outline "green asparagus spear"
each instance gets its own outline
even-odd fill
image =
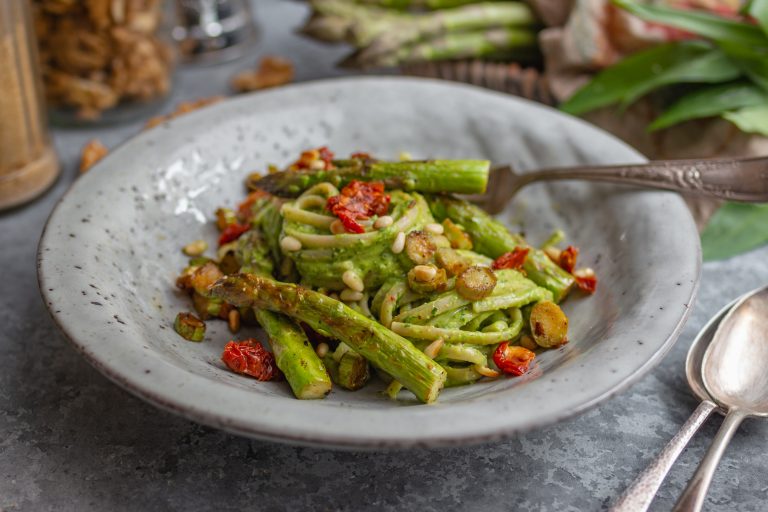
[[[198,342],[203,341],[205,333],[206,327],[204,322],[190,313],[179,313],[176,318],[174,324],[174,329],[179,335],[188,340]]]
[[[358,43],[368,41],[367,45],[363,44],[360,55],[361,62],[373,61],[382,56],[395,53],[400,49],[417,42],[424,41],[440,36],[462,32],[470,32],[481,34],[487,29],[496,28],[525,27],[535,24],[535,18],[529,7],[522,3],[512,2],[492,3],[480,3],[424,15],[413,15],[409,16],[390,29],[382,32],[372,39],[364,33],[367,25],[363,24],[352,25],[352,30]],[[530,39],[526,36],[523,40],[530,47]],[[465,40],[461,49],[469,48]],[[429,47],[434,48],[435,44],[430,42]],[[533,34],[526,30],[525,34]],[[478,44],[472,45],[477,48]]]
[[[358,5],[348,0],[309,0],[314,12],[313,17],[332,17],[339,20],[344,19],[348,24],[348,29],[344,31],[345,38],[351,43],[355,44],[352,28],[356,26],[366,26],[372,33],[379,33],[389,27],[391,22],[398,22],[404,18],[403,14],[398,12],[373,6],[363,5]]]
[[[286,171],[265,175],[251,175],[248,180],[249,187],[253,189],[261,189],[280,196],[295,197],[312,186],[322,182],[329,182],[338,187],[345,185],[353,180],[370,181],[383,181],[388,188],[430,193],[450,193],[471,194],[484,193],[487,183],[490,163],[486,160],[438,160],[395,162],[367,162],[357,159],[354,166],[322,171]]]
[[[441,196],[430,196],[428,200],[433,216],[440,221],[447,218],[462,226],[472,237],[475,251],[492,258],[496,258],[519,247],[529,248],[530,250],[523,266],[528,278],[540,286],[552,292],[555,302],[559,302],[568,294],[575,282],[573,277],[549,259],[543,251],[530,247],[522,237],[513,234],[502,224],[494,219],[479,207],[463,200]]]
[[[353,20],[339,16],[331,15],[324,16],[315,13],[306,21],[304,25],[299,31],[299,33],[321,41],[332,43],[341,42],[345,40],[354,22]]]
[[[331,390],[331,381],[326,369],[309,342],[303,330],[292,319],[280,314],[256,308],[254,312],[257,320],[267,334],[278,367],[284,374],[296,397],[300,399],[315,399],[325,397]],[[262,276],[271,276],[274,265],[269,256],[269,250],[258,228],[254,228],[239,238],[235,257],[241,265],[241,271]]]
[[[333,353],[329,353],[322,359],[334,383],[346,389],[354,391],[363,387],[368,381],[370,377],[370,370],[368,361],[362,356],[356,352],[352,351],[345,343],[340,343],[338,349]]]
[[[408,14],[381,17],[376,15],[380,10],[376,9],[368,15],[363,15],[358,6],[358,21],[352,25],[351,35],[353,44],[360,49],[383,37],[382,50],[391,51],[404,44],[426,39],[438,35],[496,27],[533,25],[535,19],[530,9],[522,3],[506,2],[502,4],[494,3],[487,3],[468,5],[438,12],[423,14]],[[392,36],[391,41],[387,41],[388,35],[398,33]]]
[[[445,370],[413,346],[410,342],[374,321],[369,319],[340,302],[319,293],[291,284],[247,274],[240,274],[219,280],[211,289],[212,294],[238,306],[250,306],[267,309],[282,313],[305,322],[313,328],[329,332],[336,338],[344,342],[371,362],[375,366],[390,374],[425,403],[434,402],[445,382]]]
[[[450,33],[410,45],[402,46],[385,53],[372,54],[365,49],[357,51],[339,63],[340,67],[353,68],[392,67],[420,62],[470,58],[479,58],[498,59],[512,57],[524,50],[536,47],[536,32],[527,29],[508,27],[469,32]],[[524,55],[526,59],[530,56]]]
[[[268,335],[277,366],[284,374],[296,397],[300,399],[315,399],[324,398],[331,390],[331,381],[325,367],[314,351],[303,330],[291,319],[278,313],[262,309],[255,309],[256,319]]]
[[[260,230],[254,228],[242,235],[237,242],[237,248],[235,252],[235,258],[239,264],[240,272],[266,276],[272,276],[274,269],[274,265],[273,261],[270,257],[270,249],[265,242]]]

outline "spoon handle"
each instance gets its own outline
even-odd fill
[[[675,512],[696,512],[700,511],[716,468],[730,440],[747,414],[738,409],[731,409],[724,420],[705,457],[700,464],[696,472],[688,484],[684,492],[678,500],[673,510]]]
[[[591,166],[545,169],[519,176],[520,185],[542,180],[565,180],[576,179],[592,181],[606,181],[675,191],[735,201],[756,202],[768,202],[768,157],[742,158],[700,160],[678,160],[654,161],[644,164],[605,166]]]
[[[626,490],[613,506],[610,512],[642,512],[648,509],[655,496],[657,491],[676,460],[680,454],[700,427],[717,407],[711,400],[703,400],[676,434],[656,457]]]

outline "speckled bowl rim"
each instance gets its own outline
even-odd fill
[[[53,284],[59,284],[54,273],[49,274],[47,267],[51,262],[44,254],[44,248],[55,244],[55,236],[48,232],[62,206],[75,196],[79,188],[88,178],[87,174],[74,183],[58,202],[49,217],[42,234],[37,253],[38,285],[45,303],[55,323],[73,346],[89,363],[110,380],[134,395],[162,409],[206,425],[249,437],[298,445],[358,450],[397,449],[416,447],[442,447],[477,444],[498,441],[573,417],[586,411],[624,391],[646,374],[662,360],[679,336],[693,306],[699,286],[701,271],[701,248],[693,219],[689,212],[681,221],[689,225],[680,227],[681,236],[687,236],[692,240],[693,256],[692,280],[684,285],[687,299],[683,312],[674,324],[668,327],[669,334],[658,345],[650,357],[620,379],[618,383],[607,389],[596,390],[590,398],[573,403],[565,402],[559,411],[533,418],[513,426],[490,429],[477,428],[475,432],[457,432],[450,435],[425,437],[416,434],[411,437],[354,438],[346,434],[308,434],[296,435],[286,432],[281,426],[257,420],[245,421],[237,420],[224,414],[218,414],[199,404],[188,389],[184,397],[157,389],[139,372],[127,373],[104,361],[89,350],[89,342],[80,335],[77,325],[59,314],[47,290]],[[169,129],[201,122],[211,109],[228,108],[260,98],[278,97],[288,91],[329,87],[340,85],[364,86],[368,83],[395,82],[419,85],[431,84],[446,89],[468,89],[474,92],[523,103],[532,108],[545,110],[568,119],[570,123],[580,124],[584,129],[611,139],[639,161],[646,160],[636,150],[606,132],[586,122],[537,103],[468,85],[423,78],[383,77],[352,77],[309,81],[251,95],[243,95],[165,123],[165,128]],[[149,130],[130,138],[113,151],[140,144],[154,136],[155,131]]]

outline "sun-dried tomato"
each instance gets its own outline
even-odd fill
[[[512,251],[505,253],[493,261],[492,267],[494,270],[505,269],[512,269],[519,270],[521,269],[530,250],[529,248],[517,247]]]
[[[251,338],[241,341],[231,341],[225,346],[221,359],[231,370],[237,373],[249,375],[261,381],[266,381],[273,380],[279,377],[280,373],[275,361],[274,356],[263,347],[256,339]]]
[[[518,376],[522,375],[527,372],[531,363],[535,357],[535,353],[523,347],[515,345],[510,345],[509,342],[502,342],[494,352],[493,357],[494,362],[499,369],[505,373],[512,374]]]
[[[235,240],[237,239],[244,233],[250,229],[250,225],[244,224],[235,223],[227,226],[221,234],[218,242],[220,246]]]
[[[342,224],[347,232],[355,233],[359,234],[365,231],[364,227],[360,224],[346,211],[343,210],[336,213],[337,217],[341,220]]]
[[[363,152],[354,152],[356,153],[352,153],[350,157],[351,159],[370,160],[372,159],[372,157],[369,153]]]
[[[247,196],[245,200],[238,205],[237,214],[239,219],[244,222],[248,221],[252,215],[252,207],[255,202],[259,199],[267,196],[270,194],[268,192],[261,190],[255,190]]]
[[[587,293],[592,294],[596,291],[597,284],[597,280],[596,276],[591,276],[589,277],[577,277],[575,278],[577,286],[583,291]]]
[[[365,232],[363,228],[357,221],[368,219],[374,215],[380,216],[386,215],[389,209],[390,196],[384,193],[384,184],[380,182],[365,182],[354,180],[341,190],[339,195],[331,197],[327,200],[326,208],[339,218],[348,232],[359,233]]]
[[[564,270],[572,274],[575,268],[579,252],[578,248],[573,246],[569,246],[561,252],[559,258],[559,266]]]
[[[332,161],[334,158],[334,153],[329,150],[327,146],[325,146],[318,148],[319,158],[325,163],[325,169],[331,169],[333,166]]]

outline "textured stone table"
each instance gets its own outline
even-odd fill
[[[119,127],[55,132],[55,143],[65,165],[62,177],[52,190],[31,205],[0,215],[0,262],[3,274],[0,297],[0,512],[28,511],[347,510],[516,510],[579,511],[600,510],[613,500],[677,430],[697,404],[687,389],[683,369],[687,347],[705,321],[730,299],[768,279],[768,248],[727,261],[705,265],[698,301],[682,337],[663,363],[628,391],[575,419],[502,443],[472,448],[384,453],[354,453],[293,447],[248,440],[194,424],[149,406],[107,381],[74,352],[54,327],[38,294],[34,262],[38,237],[52,207],[76,176],[77,153],[86,140],[97,135],[111,147],[137,131],[141,123]],[[706,504],[709,510],[768,510],[768,460],[765,456],[768,426],[751,419],[739,430],[722,462]],[[290,34],[305,14],[302,4],[272,0],[260,0],[256,10],[265,34],[256,53],[279,53],[295,59],[300,80],[334,75],[332,65],[344,52],[340,49],[311,44]],[[704,427],[678,462],[652,509],[669,510],[696,466],[721,420],[715,417]],[[182,71],[174,100],[223,93],[231,71],[252,63],[255,57],[231,64]]]

